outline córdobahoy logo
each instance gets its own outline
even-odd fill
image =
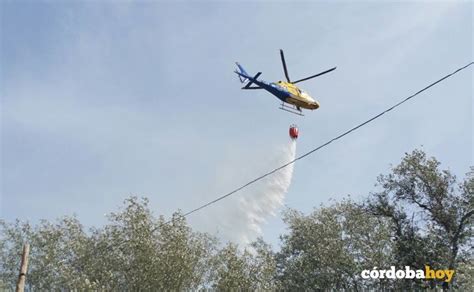
[[[444,269],[435,270],[426,265],[424,270],[420,269],[416,270],[412,269],[408,266],[405,266],[405,269],[399,269],[397,270],[395,266],[391,266],[389,270],[382,270],[375,267],[371,270],[363,270],[361,273],[361,277],[365,279],[385,279],[383,278],[392,279],[421,279],[434,280],[434,279],[447,282],[451,281],[453,277],[455,272],[454,270]]]

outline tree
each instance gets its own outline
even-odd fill
[[[414,290],[439,286],[467,291],[474,290],[473,269],[474,168],[463,182],[459,183],[449,171],[439,169],[439,162],[418,149],[403,158],[400,164],[393,168],[391,173],[378,178],[379,190],[361,204],[348,199],[330,205],[317,208],[307,215],[292,209],[286,209],[283,218],[288,227],[288,233],[281,235],[281,250],[276,252],[261,239],[244,248],[231,243],[221,245],[215,237],[192,230],[181,213],[176,212],[167,220],[163,216],[155,217],[148,206],[148,200],[132,197],[125,200],[123,208],[109,215],[109,221],[104,227],[85,230],[76,217],[64,217],[54,222],[42,221],[35,226],[19,221],[8,223],[0,220],[0,289],[13,289],[16,282],[22,246],[27,241],[31,247],[27,285],[30,290],[194,290],[209,288],[221,290]],[[394,265],[400,268],[424,269],[425,264],[434,269],[455,269],[456,273],[453,283],[418,280],[362,279],[362,270],[386,269]]]
[[[364,288],[370,288],[371,283],[365,283],[360,277],[361,271],[368,268],[385,266],[392,261],[390,255],[392,247],[389,236],[389,224],[388,220],[367,215],[363,208],[349,200],[345,200],[332,206],[315,209],[309,216],[290,209],[286,211],[284,218],[285,223],[289,225],[289,234],[282,236],[282,249],[277,255],[279,284],[281,288],[293,290],[306,290],[310,289],[327,290],[358,290]]]
[[[276,282],[277,262],[276,261],[275,253],[270,245],[264,242],[263,238],[258,238],[255,242],[251,243],[250,248],[250,254],[252,255],[251,262],[251,269],[250,274],[253,285],[252,290],[273,290],[277,289]]]
[[[124,202],[125,208],[120,212],[109,215],[110,223],[103,228],[93,229],[88,234],[76,218],[66,217],[54,224],[44,221],[38,226],[33,228],[27,223],[16,222],[12,225],[0,221],[0,281],[13,288],[17,278],[19,253],[24,242],[29,242],[31,246],[29,271],[27,281],[29,288],[40,290],[104,289],[109,290],[162,290],[166,289],[181,290],[197,289],[206,284],[209,271],[209,264],[214,255],[216,241],[208,235],[194,232],[187,225],[183,216],[178,213],[173,214],[172,218],[168,223],[162,216],[157,220],[152,216],[147,200],[131,197]]]
[[[250,273],[250,253],[246,250],[240,252],[236,244],[228,243],[224,248],[220,250],[215,259],[215,265],[214,288],[221,291],[236,290],[234,289],[243,290],[250,290],[252,285]]]
[[[94,230],[91,240],[93,244],[87,257],[84,265],[90,269],[87,274],[93,282],[108,290],[162,290],[166,289],[179,290],[196,289],[205,284],[210,262],[217,241],[210,236],[192,231],[181,214],[174,213],[168,222],[161,216],[157,221],[153,216],[148,206],[148,200],[132,197],[125,201],[125,209],[118,213],[112,213],[109,217],[110,223],[103,228]]]
[[[369,212],[374,215],[390,219],[394,226],[392,234],[396,243],[395,256],[397,265],[401,267],[407,265],[422,269],[426,264],[439,269],[456,269],[459,263],[468,256],[467,246],[472,246],[472,226],[474,215],[474,204],[472,176],[458,185],[456,178],[449,170],[439,170],[440,163],[434,158],[428,158],[422,150],[416,150],[409,154],[406,154],[399,165],[393,168],[392,173],[385,175],[381,175],[378,179],[378,184],[382,187],[382,191],[372,194],[366,205]],[[442,282],[443,287],[447,288],[450,283]],[[429,285],[434,286],[437,282],[431,281]]]
[[[27,287],[34,288],[41,290],[53,290],[59,287],[66,288],[89,288],[90,286],[86,285],[85,276],[79,268],[75,265],[78,261],[83,251],[83,245],[87,239],[82,226],[76,218],[70,217],[64,217],[55,224],[43,221],[37,226],[33,228],[27,223],[21,223],[19,220],[12,224],[8,224],[4,222],[0,222],[0,232],[2,244],[0,246],[0,261],[2,265],[0,269],[0,278],[4,283],[14,287],[18,274],[18,270],[21,250],[21,246],[26,242],[30,243],[30,259],[27,280]]]
[[[273,251],[269,245],[265,243],[262,239],[258,239],[247,248],[240,249],[237,245],[228,242],[216,255],[214,259],[213,274],[211,280],[213,287],[220,291],[239,290],[273,290],[276,288],[275,284],[276,264]]]

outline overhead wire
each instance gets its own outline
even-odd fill
[[[411,99],[430,88],[450,77],[474,64],[474,62],[471,62],[466,65],[443,77],[434,82],[383,111],[346,131],[315,148],[276,168],[266,173],[223,195],[181,215],[178,214],[177,218],[183,218],[201,210],[222,200],[253,184],[262,179],[269,176],[278,171],[306,157],[349,134],[364,126],[380,117],[386,113],[391,111]],[[156,227],[151,229],[151,234],[155,231],[163,224],[168,224],[173,222],[175,217],[171,219],[163,222]],[[107,247],[108,249],[114,246],[117,247],[127,242],[122,240],[122,242],[116,243],[112,246]]]
[[[183,214],[182,216],[185,217],[220,201],[249,186],[266,177],[271,175],[276,172],[304,158],[325,147],[335,141],[338,140],[354,131],[377,119],[388,112],[389,112],[411,99],[430,88],[461,71],[474,64],[474,62],[471,62],[466,65],[462,67],[432,83],[422,89],[411,95],[385,110],[374,116],[339,135],[334,138],[315,148],[297,157],[291,161],[262,175],[227,193],[217,198],[194,209]]]

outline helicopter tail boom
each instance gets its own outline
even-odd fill
[[[241,83],[246,84],[242,89],[259,89],[262,87],[258,86],[250,86],[256,82],[258,83],[257,78],[263,73],[259,72],[253,77],[250,76],[241,65],[237,62],[236,63],[238,70],[233,71],[239,76]]]
[[[249,78],[250,76],[241,65],[237,62],[236,63],[238,69],[234,71],[239,77],[241,83],[245,83],[249,81]]]

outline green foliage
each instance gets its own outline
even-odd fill
[[[181,214],[175,213],[169,221],[162,217],[155,219],[148,207],[148,200],[132,197],[125,201],[123,210],[109,215],[109,224],[99,229],[92,229],[87,233],[76,218],[64,217],[55,224],[44,221],[34,228],[27,223],[16,222],[10,225],[0,220],[0,281],[12,289],[16,283],[22,245],[28,241],[31,247],[27,283],[30,288],[41,290],[151,290],[196,290],[201,288],[212,287],[225,290],[233,288],[250,289],[271,289],[274,272],[272,264],[273,257],[271,248],[260,240],[252,244],[252,252],[245,249],[241,250],[231,243],[219,250],[219,242],[208,234],[193,232]]]
[[[18,276],[19,263],[23,242],[29,242],[31,247],[30,252],[30,258],[28,278],[29,283],[38,283],[35,287],[41,290],[50,290],[56,287],[81,287],[82,278],[83,276],[73,264],[78,262],[86,237],[79,222],[74,218],[64,217],[56,225],[43,220],[37,227],[33,228],[27,223],[21,223],[18,221],[13,224],[9,225],[4,222],[0,222],[0,227],[2,230],[3,238],[1,247],[0,260],[3,264],[1,271],[1,278],[4,283],[9,283],[16,284],[11,280],[16,280]]]
[[[289,231],[281,236],[281,248],[277,253],[260,238],[246,248],[230,243],[221,246],[217,239],[207,234],[193,231],[179,212],[173,214],[168,220],[163,217],[155,218],[148,206],[148,200],[131,197],[124,202],[123,209],[108,216],[109,222],[103,227],[86,230],[75,217],[65,217],[53,222],[42,221],[35,226],[19,221],[8,223],[0,220],[0,291],[15,288],[23,243],[27,242],[31,245],[27,284],[30,290],[144,291],[217,289],[225,291],[234,290],[409,290],[429,288],[455,288],[461,291],[474,291],[473,223],[474,211],[474,174],[472,170],[465,182],[459,183],[449,171],[439,169],[440,164],[436,159],[427,157],[423,151],[415,150],[403,158],[390,174],[378,177],[379,192],[373,193],[362,205],[349,199],[327,206],[321,206],[306,215],[290,208],[283,213]],[[409,266],[417,270],[427,264],[434,269],[456,269],[454,281],[449,284],[432,281],[413,280],[361,279],[361,271],[368,269],[386,269],[393,265],[401,268]]]
[[[359,277],[361,271],[367,268],[387,266],[391,261],[391,255],[392,246],[389,235],[389,225],[388,220],[367,216],[363,209],[348,199],[331,207],[323,207],[316,209],[308,216],[294,210],[288,210],[283,218],[289,227],[289,234],[282,236],[282,251],[278,254],[279,280],[281,288],[296,290],[317,289],[346,289],[350,290],[362,288],[364,284]]]
[[[460,262],[457,269],[456,284],[455,288],[460,291],[474,291],[474,260],[472,257],[469,259],[467,259]]]
[[[100,229],[92,229],[88,235],[76,218],[63,218],[55,224],[44,222],[32,229],[29,224],[17,222],[11,225],[1,221],[0,230],[1,241],[0,250],[0,279],[14,288],[19,266],[19,253],[24,242],[29,242],[31,246],[28,283],[31,288],[42,290],[83,289],[128,290],[140,290],[171,289],[182,290],[199,288],[205,281],[208,265],[216,245],[216,240],[204,234],[192,232],[181,215],[176,212],[170,222],[166,222],[164,218],[154,219],[148,207],[148,201],[133,197],[125,201],[125,209],[118,213],[112,213],[109,217],[111,223]]]
[[[230,243],[223,248],[223,249],[219,251],[215,260],[216,269],[215,278],[215,289],[226,291],[231,289],[246,290],[250,290],[252,283],[251,284],[250,263],[250,254],[246,251],[240,253],[236,245]]]
[[[416,150],[409,154],[406,154],[401,163],[394,168],[391,174],[379,176],[378,181],[383,191],[371,195],[367,203],[367,210],[374,215],[391,220],[393,224],[392,235],[395,240],[396,247],[394,251],[395,264],[400,267],[408,265],[417,269],[423,268],[427,264],[436,269],[456,269],[459,263],[471,257],[468,247],[472,245],[472,227],[474,215],[473,180],[471,175],[462,183],[458,184],[455,176],[448,171],[439,169],[440,163],[434,158],[428,158],[422,150]],[[447,288],[449,284],[432,281],[428,283],[418,282],[418,286],[413,287],[414,281],[402,282],[397,288],[404,289],[423,288],[428,285],[432,287],[437,284]]]
[[[211,279],[212,287],[220,291],[239,290],[273,290],[276,288],[275,284],[276,262],[274,258],[274,254],[270,246],[261,239],[259,239],[251,244],[250,248],[241,250],[236,244],[229,243],[219,250],[214,258],[212,267],[213,273]]]

